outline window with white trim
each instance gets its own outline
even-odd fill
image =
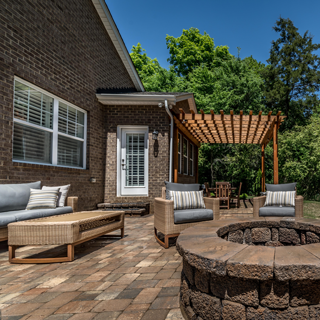
[[[187,175],[188,175],[188,140],[184,138],[183,139],[183,154],[184,174]]]
[[[13,161],[69,167],[81,168],[85,168],[86,152],[86,119],[87,115],[86,111],[74,106],[43,90],[20,79],[15,79],[14,96],[14,119],[13,142]]]
[[[182,146],[181,141],[181,135],[179,132],[178,137],[178,173],[181,173],[181,144]]]
[[[194,145],[190,143],[190,159],[189,157],[190,161],[190,172],[191,170],[190,175],[193,176],[194,174]]]

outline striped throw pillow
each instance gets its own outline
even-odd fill
[[[172,200],[174,201],[174,210],[192,209],[205,208],[205,207],[203,199],[203,190],[201,191],[169,191],[171,199]]]
[[[30,189],[30,196],[28,204],[26,208],[26,210],[39,209],[49,208],[53,209],[56,208],[58,193],[59,195],[59,189],[51,190],[46,190]]]
[[[294,207],[295,205],[295,191],[283,191],[273,192],[267,191],[266,198],[266,200],[264,206],[289,206]]]

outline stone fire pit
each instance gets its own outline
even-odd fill
[[[220,220],[201,223],[182,232],[177,241],[177,249],[183,258],[183,268],[180,295],[180,305],[183,316],[187,319],[283,319],[320,319],[320,220],[299,218],[260,218],[254,219]]]

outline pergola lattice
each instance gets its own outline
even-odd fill
[[[192,141],[198,146],[202,143],[230,143],[257,144],[261,145],[262,157],[262,189],[264,192],[265,183],[264,148],[273,139],[274,184],[278,184],[278,137],[277,133],[282,121],[284,120],[285,116],[281,116],[281,110],[276,115],[272,115],[272,111],[269,111],[268,115],[263,115],[261,110],[258,115],[254,115],[251,110],[248,115],[244,115],[242,110],[239,115],[235,115],[233,111],[230,111],[230,115],[226,115],[221,109],[220,114],[214,114],[212,109],[209,114],[205,114],[202,109],[200,114],[195,114],[193,110],[186,114],[181,108],[179,117],[174,119],[177,127]]]

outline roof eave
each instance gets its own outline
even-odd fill
[[[141,95],[137,94],[95,94],[99,102],[105,105],[157,105],[164,102],[166,99],[170,105],[176,105],[176,103],[184,100],[188,100],[190,107],[196,114],[197,112],[196,105],[194,99],[193,93],[187,93],[185,94],[176,96],[171,94],[166,95],[162,94],[163,95],[145,94]]]
[[[104,26],[120,57],[134,84],[137,91],[145,91],[144,87],[135,68],[131,58],[117,27],[109,10],[104,0],[92,0],[92,2],[97,11]]]

